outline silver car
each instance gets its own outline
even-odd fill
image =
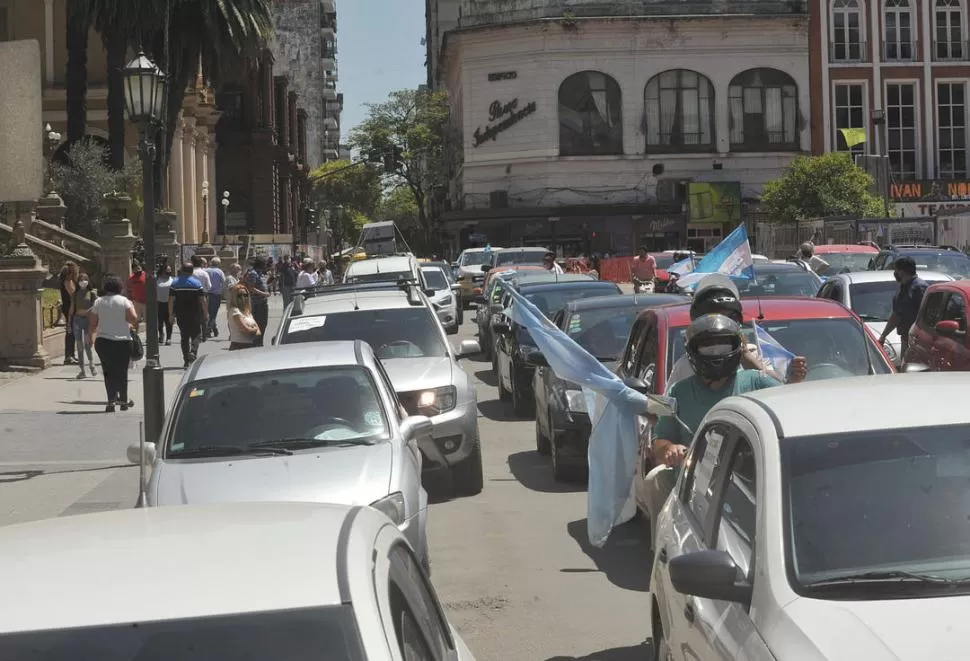
[[[450,279],[441,266],[422,266],[421,270],[427,287],[432,293],[428,297],[447,334],[458,334],[460,320],[459,312],[460,308],[460,285],[456,283],[452,284]]]
[[[889,270],[880,271],[864,271],[839,274],[828,278],[819,290],[817,297],[834,300],[854,311],[877,336],[881,336],[892,313],[894,296],[899,290],[899,285],[894,278],[894,272]],[[901,338],[898,331],[894,331],[887,339],[885,346],[886,351],[893,363],[898,368],[901,364]],[[929,284],[946,281],[951,281],[955,278],[943,273],[933,272],[921,272],[917,275]]]
[[[427,566],[427,494],[421,484],[422,457],[417,445],[431,435],[431,422],[425,416],[407,416],[382,366],[366,343],[349,341],[249,350],[202,357],[192,365],[180,384],[162,432],[160,445],[131,446],[127,455],[134,464],[143,460],[152,471],[144,489],[144,505],[155,506],[240,502],[289,501],[369,505],[387,514],[398,526]]]
[[[425,458],[424,473],[434,483],[467,495],[477,494],[483,489],[483,473],[478,421],[477,393],[468,376],[458,363],[459,358],[481,352],[478,342],[471,340],[462,341],[458,352],[452,348],[425,294],[415,285],[401,282],[365,286],[345,285],[328,288],[309,297],[297,296],[284,313],[278,333],[273,342],[280,345],[336,340],[360,339],[372,346],[408,413],[427,416],[433,422],[433,439],[420,446]]]

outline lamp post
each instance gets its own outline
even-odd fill
[[[201,195],[203,203],[203,221],[204,223],[202,235],[202,244],[205,245],[209,244],[210,240],[208,229],[208,210],[209,188],[209,181],[203,181],[201,187]]]
[[[879,167],[878,171],[879,177],[878,182],[884,203],[884,212],[886,217],[890,216],[889,185],[890,169],[888,159],[888,155],[884,153],[887,147],[883,132],[883,128],[886,124],[886,110],[879,108],[871,110],[871,120],[875,128],[875,148],[877,160]]]
[[[152,138],[153,126],[163,115],[163,100],[166,81],[162,72],[143,52],[125,67],[124,76],[126,109],[130,121],[138,125],[140,133],[139,154],[142,162],[143,208],[144,214],[142,228],[146,267],[147,300],[146,307],[146,363],[143,373],[145,429],[145,442],[157,442],[162,428],[164,412],[164,376],[159,359],[157,290],[156,285],[156,256],[154,214],[155,209],[154,190],[154,167],[156,148]]]
[[[223,235],[228,235],[228,215],[230,203],[230,194],[228,190],[223,192],[220,202],[222,209]]]

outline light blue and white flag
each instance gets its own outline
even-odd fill
[[[695,267],[695,260],[693,256],[690,257],[675,263],[671,267],[667,269],[668,273],[676,274],[678,277],[682,277],[694,271]]]
[[[778,341],[752,319],[751,323],[755,333],[755,340],[757,344],[758,350],[763,359],[767,361],[778,374],[784,377],[787,375],[788,369],[791,362],[795,355],[782,346]]]
[[[749,241],[745,226],[741,224],[697,263],[693,272],[678,279],[677,286],[683,289],[689,289],[696,285],[707,273],[720,273],[733,277],[749,279],[754,279],[754,265]]]
[[[597,359],[550,322],[540,310],[514,289],[509,289],[513,305],[506,311],[511,320],[525,328],[557,377],[582,388],[592,425],[588,454],[589,473],[587,527],[589,542],[596,547],[603,547],[613,527],[622,522],[623,509],[629,500],[638,458],[638,439],[637,416],[646,412],[646,397],[629,388]]]

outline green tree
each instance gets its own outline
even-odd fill
[[[335,245],[340,246],[346,241],[356,239],[360,228],[374,213],[381,198],[381,179],[379,170],[373,165],[365,163],[354,164],[346,160],[325,162],[310,174],[314,204],[317,209],[330,211],[330,226]]]
[[[870,175],[852,162],[849,154],[836,152],[817,156],[796,158],[787,168],[780,178],[767,183],[761,197],[761,208],[775,220],[786,222],[837,215],[865,217],[879,217],[885,214],[885,202],[871,191],[874,181]]]
[[[368,105],[368,117],[350,133],[350,143],[370,159],[385,163],[386,182],[391,190],[404,187],[410,190],[417,208],[417,232],[427,245],[433,244],[436,227],[428,212],[429,198],[436,187],[444,183],[445,137],[448,129],[449,117],[448,99],[445,93],[420,90],[393,91],[386,102]]]

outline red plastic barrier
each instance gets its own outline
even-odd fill
[[[600,265],[600,279],[620,283],[631,283],[631,271],[633,256],[628,256],[601,260]]]

